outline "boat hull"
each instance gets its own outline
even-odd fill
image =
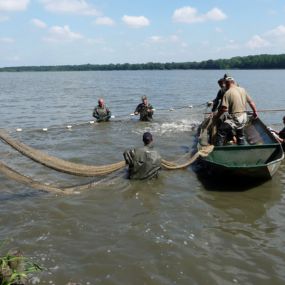
[[[277,171],[281,163],[284,158],[284,154],[281,145],[262,122],[259,118],[250,122],[245,129],[245,132],[247,140],[247,144],[242,146],[234,145],[216,146],[213,151],[206,157],[200,159],[204,170],[213,177],[220,176],[228,178],[237,177],[262,180],[270,179]],[[198,148],[202,146],[198,141]]]
[[[266,180],[271,179],[273,176],[277,171],[282,161],[278,161],[267,165],[257,166],[233,167],[229,167],[222,165],[216,164],[208,161],[204,159],[201,159],[204,168],[210,176],[215,177],[226,177],[230,179],[233,177],[237,177],[249,179],[253,179]]]

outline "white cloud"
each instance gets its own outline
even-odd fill
[[[69,26],[66,25],[62,27],[58,26],[54,26],[49,29],[49,33],[48,37],[44,38],[45,41],[50,42],[68,42],[78,40],[83,38],[83,36],[81,34],[73,32],[70,30]]]
[[[285,46],[285,27],[284,25],[280,25],[275,28],[266,32],[263,34],[263,38],[264,38],[269,42],[272,47],[280,48],[280,49],[284,50]]]
[[[268,11],[268,13],[270,16],[274,16],[277,15],[277,11],[272,9]]]
[[[100,17],[96,19],[95,24],[100,25],[112,26],[116,23],[110,18],[108,17]]]
[[[205,19],[205,22],[206,20],[219,21],[226,19],[227,17],[221,10],[217,8],[214,8],[208,12],[204,15],[201,16]]]
[[[164,42],[164,38],[160,36],[151,36],[149,39],[150,42],[155,43],[160,43]]]
[[[177,44],[181,46],[182,47],[187,47],[188,45],[187,43],[183,42],[182,41],[179,37],[180,36],[175,35],[165,36],[156,36],[158,35],[149,37],[146,43],[155,44]]]
[[[101,38],[88,38],[87,41],[88,44],[97,44],[95,45],[100,44],[104,44],[105,42],[105,40]]]
[[[44,22],[38,19],[32,19],[31,22],[33,24],[37,27],[43,29],[45,29],[47,26],[48,25]]]
[[[283,48],[284,50],[285,44],[285,27],[284,25],[280,25],[275,28],[264,33],[263,34],[262,36],[258,35],[253,36],[245,45],[247,48],[254,49],[258,49],[265,48],[270,46],[272,48]]]
[[[270,44],[269,42],[258,35],[256,35],[252,37],[246,44],[247,47],[251,49],[257,49],[269,46]]]
[[[189,6],[190,7],[185,7],[178,9],[175,10],[173,16],[173,21],[176,22],[192,23],[197,22],[202,22],[202,18],[201,17],[196,14],[198,14],[196,9]]]
[[[274,29],[271,30],[266,33],[265,35],[271,37],[271,36],[274,37],[278,37],[276,38],[283,37],[285,36],[285,26],[281,25],[280,25]]]
[[[216,26],[215,31],[218,33],[222,33],[223,31],[221,28],[217,27]]]
[[[15,62],[19,62],[21,59],[19,56],[15,55],[7,58],[9,61]]]
[[[2,37],[4,38],[0,38],[0,43],[7,44],[13,43],[16,41],[12,38]]]
[[[0,22],[4,22],[9,20],[9,17],[7,16],[1,16],[0,14]]]
[[[239,42],[235,40],[231,40],[226,42],[221,46],[213,49],[216,53],[220,53],[223,56],[227,55],[230,56],[236,55],[237,53],[242,54],[248,54],[251,49],[254,53],[258,52],[259,53],[273,53],[271,52],[282,53],[285,48],[285,25],[280,25],[276,27],[263,33],[258,35],[258,34],[254,35],[245,42]]]
[[[175,43],[175,42],[179,42],[180,40],[178,36],[176,35],[172,35],[169,37],[169,41]]]
[[[174,22],[188,23],[188,24],[200,22],[211,21],[218,21],[226,19],[227,17],[220,9],[216,8],[214,8],[206,13],[207,14],[199,14],[197,10],[197,9],[194,8],[190,6],[186,6],[175,10],[173,14],[172,18]]]
[[[41,0],[41,1],[44,5],[45,9],[51,12],[60,13],[66,13],[82,15],[91,16],[97,16],[100,14],[98,10],[93,6],[89,4],[84,0]]]
[[[217,47],[216,50],[218,52],[230,51],[235,50],[239,50],[241,47],[241,45],[234,40],[230,40],[221,47]]]
[[[104,52],[111,53],[115,53],[115,50],[113,48],[105,47],[102,49]]]
[[[31,0],[0,0],[0,11],[21,11],[26,9],[30,1]]]
[[[142,16],[131,16],[125,15],[122,17],[122,21],[129,26],[133,28],[138,28],[145,27],[150,25],[150,22],[146,17]]]

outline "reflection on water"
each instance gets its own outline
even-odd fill
[[[211,191],[226,191],[231,192],[238,191],[236,192],[246,191],[250,190],[259,186],[261,187],[265,186],[263,184],[268,180],[263,180],[259,178],[258,180],[254,180],[253,178],[243,178],[235,179],[234,175],[226,177],[221,174],[216,176],[211,173],[207,173],[209,172],[203,168],[201,164],[200,166],[198,161],[193,167],[193,170],[197,172],[197,177],[199,180],[203,185],[206,190]]]
[[[158,179],[144,182],[126,180],[123,172],[116,174],[106,183],[97,185],[94,189],[71,196],[57,196],[34,190],[7,179],[1,173],[0,240],[9,239],[2,252],[11,247],[18,247],[27,255],[32,257],[47,269],[40,277],[40,284],[65,284],[70,281],[86,284],[276,284],[285,284],[284,264],[285,259],[284,244],[285,167],[284,162],[273,179],[259,184],[243,185],[237,180],[228,184],[213,182],[195,172],[191,167],[177,171],[162,171]],[[204,107],[198,105],[216,96],[216,79],[225,72],[215,71],[156,71],[149,72],[19,73],[0,73],[2,112],[1,127],[9,131],[10,135],[31,146],[58,157],[79,163],[101,165],[123,160],[123,150],[142,144],[141,137],[144,131],[152,131],[156,145],[164,158],[172,160],[192,149],[196,125],[203,119]],[[283,88],[284,80],[280,80],[276,90],[272,90],[277,77],[284,78],[284,71],[269,72],[259,71],[235,71],[231,72],[249,92],[260,108],[279,108],[284,103]],[[77,177],[53,171],[35,163],[19,154],[6,145],[1,144],[0,159],[18,171],[46,183],[54,183],[65,186],[90,182],[92,178]],[[152,123],[142,123],[129,115],[140,100],[140,95],[147,95],[157,110]],[[90,124],[92,110],[98,97],[104,97],[115,117],[112,122],[104,124]],[[281,128],[281,115],[260,114],[265,121]],[[169,111],[173,106],[187,106],[191,104],[195,107]],[[275,94],[276,100],[268,102],[267,91]],[[23,132],[15,132],[15,127],[21,127]],[[67,124],[73,124],[71,131],[66,128]],[[47,126],[47,133],[41,130]],[[200,78],[209,78],[206,82]],[[79,125],[74,122],[86,122]]]

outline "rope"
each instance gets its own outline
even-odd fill
[[[25,130],[30,131],[40,131],[47,132],[51,130],[60,129],[62,128],[67,130],[71,130],[75,127],[79,127],[87,125],[91,125],[96,124],[96,119],[95,121],[93,117],[92,120],[88,121],[69,122],[68,124],[66,123],[62,125],[47,126],[42,128],[29,128],[25,129],[18,127],[12,130],[16,130],[17,132],[21,132]],[[154,110],[156,111],[174,111],[184,109],[189,109],[201,107],[206,105],[206,103],[201,103],[203,104],[188,105],[171,107],[169,108],[158,108]],[[116,116],[112,115],[111,118],[116,120],[111,121],[113,122],[124,122],[129,116],[134,114],[124,114],[120,115],[116,115]]]
[[[97,166],[78,164],[62,160],[48,155],[40,151],[34,149],[13,139],[3,131],[0,131],[0,138],[5,142],[18,151],[33,160],[53,169],[67,173],[82,176],[92,176],[109,174],[113,172],[117,171],[125,166],[125,162],[123,161],[116,163],[103,166]],[[110,177],[95,181],[85,184],[66,187],[62,187],[45,183],[41,183],[14,170],[0,161],[0,171],[11,179],[36,189],[56,194],[75,194],[82,191],[89,190],[106,181],[110,181]],[[197,160],[200,156],[204,157],[214,150],[214,145],[208,145],[206,146],[202,146],[192,157],[188,154],[174,161],[169,161],[162,159],[162,167],[168,170],[175,170],[185,168],[187,167]],[[182,160],[186,160],[186,162],[181,162]]]
[[[0,171],[4,174],[9,178],[15,180],[19,182],[30,186],[33,188],[39,189],[45,191],[55,193],[62,193],[64,192],[60,189],[56,187],[49,185],[40,183],[35,181],[28,177],[24,176],[6,165],[4,163],[0,162]]]
[[[0,171],[4,174],[9,178],[21,183],[29,186],[35,189],[38,189],[43,191],[52,193],[57,194],[76,194],[79,192],[89,190],[94,188],[94,187],[107,181],[111,181],[110,177],[102,179],[98,181],[93,181],[89,183],[80,185],[76,185],[67,187],[62,187],[39,182],[18,172],[6,165],[0,161]]]
[[[0,133],[0,139],[12,147],[19,152],[33,160],[43,165],[55,170],[62,172],[79,176],[94,177],[92,176],[104,175],[108,174],[123,168],[126,162],[122,161],[112,164],[100,166],[88,165],[80,164],[67,161],[51,156],[45,153],[28,146],[18,141],[11,138],[8,134],[1,130]]]
[[[0,171],[9,178],[14,180],[27,186],[47,192],[57,194],[63,194],[67,195],[76,194],[82,191],[93,189],[100,184],[102,184],[107,181],[109,182],[111,181],[110,177],[102,179],[98,181],[93,181],[86,184],[69,186],[70,187],[62,187],[45,183],[39,182],[35,180],[20,173],[6,165],[0,161]],[[203,157],[208,155],[212,151],[214,147],[213,145],[208,145],[210,146],[203,147],[190,158],[186,163],[180,164],[166,160],[162,160],[162,165],[165,169],[170,170],[175,170],[187,167],[188,166],[198,159],[199,155]],[[113,178],[121,177],[116,175],[117,176]]]
[[[162,161],[161,162],[163,167],[168,170],[175,170],[185,168],[194,163],[200,156],[205,157],[207,156],[213,151],[214,147],[213,145],[208,145],[206,146],[202,146],[194,155],[187,159],[188,160],[184,163],[173,162],[162,159]],[[181,160],[180,158],[179,160]],[[187,155],[188,157],[188,154]]]

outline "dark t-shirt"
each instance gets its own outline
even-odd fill
[[[283,139],[285,139],[285,126],[279,133],[279,137]]]
[[[225,88],[221,88],[218,92],[216,97],[213,101],[212,113],[213,112],[214,112],[220,109],[223,97],[226,91],[226,89]]]

